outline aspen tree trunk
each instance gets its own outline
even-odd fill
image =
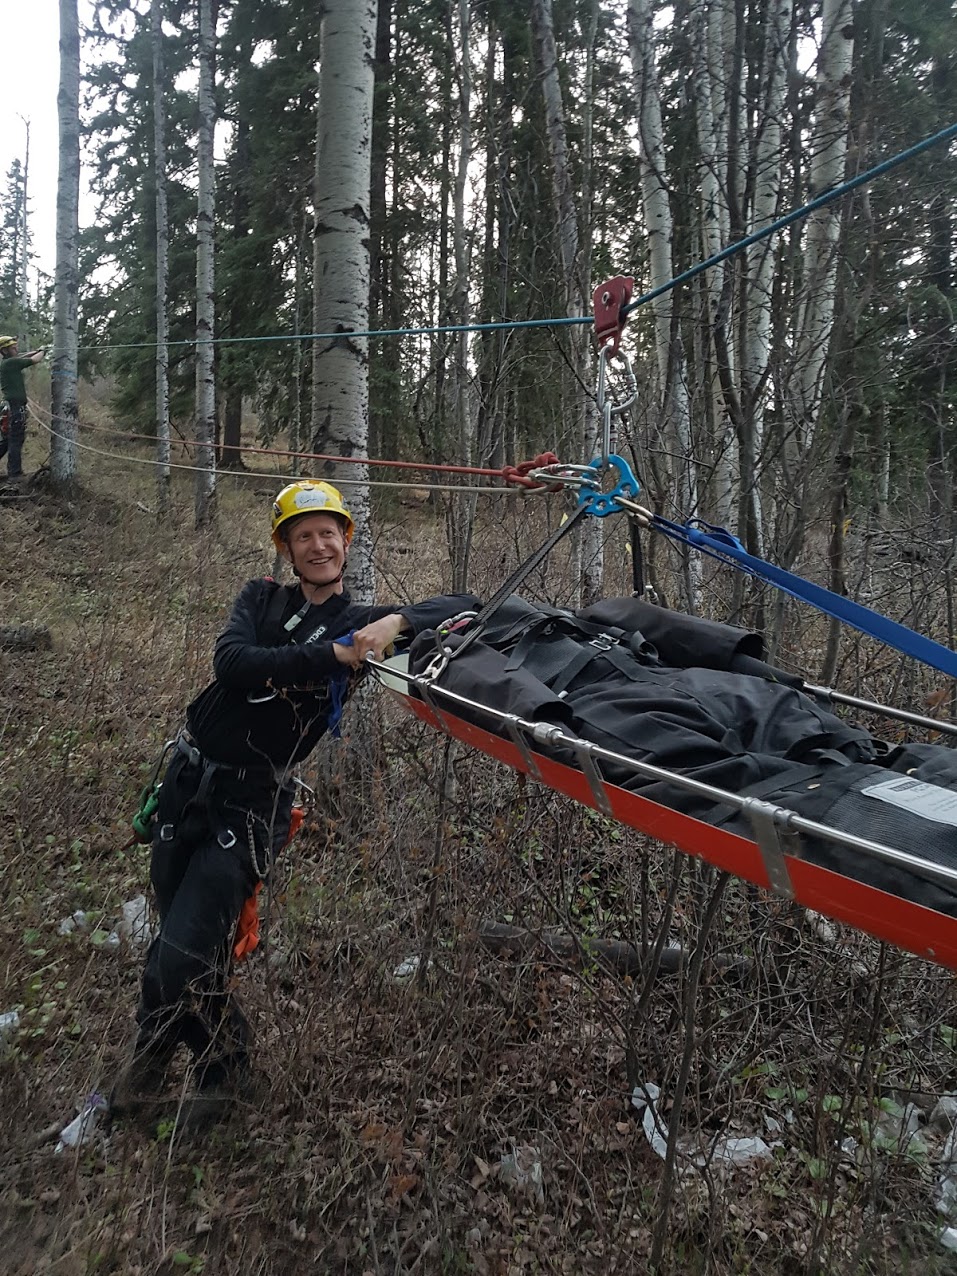
[[[772,334],[772,291],[776,266],[776,242],[773,236],[747,251],[748,300],[741,365],[742,428],[740,432],[741,467],[749,507],[745,522],[753,529],[749,541],[760,556],[765,552],[764,516],[758,467],[764,444],[764,422],[770,394],[769,378]],[[754,156],[754,190],[750,231],[756,231],[771,223],[778,214],[783,177],[782,122],[786,105],[787,75],[791,52],[793,0],[768,0],[765,25],[765,51],[760,73],[759,129]]]
[[[796,438],[802,450],[810,441],[818,420],[834,315],[837,273],[837,250],[841,219],[840,205],[832,204],[811,214],[807,224],[804,279],[797,339],[797,375],[795,388]],[[845,176],[853,49],[853,17],[851,0],[823,0],[822,39],[818,61],[809,197],[813,198],[841,182]]]
[[[572,300],[582,292],[578,275],[578,225],[566,135],[565,113],[559,76],[552,13],[552,0],[531,0],[531,24],[536,56],[536,64],[541,76],[552,178],[553,202],[557,217],[556,235],[558,242],[565,286]]]
[[[629,45],[639,102],[638,137],[642,168],[642,201],[649,248],[649,285],[653,290],[674,277],[673,226],[668,193],[663,126],[656,65],[653,11],[650,0],[629,0],[628,17]],[[672,293],[666,292],[653,303],[655,348],[659,375],[661,411],[670,433],[665,448],[676,456],[676,489],[673,494],[680,518],[687,518],[697,513],[697,464],[693,449],[685,359]],[[697,556],[684,555],[686,604],[696,612],[700,593],[700,563]]]
[[[501,111],[496,86],[496,63],[500,45],[500,35],[491,12],[487,20],[484,83],[485,94],[484,213],[482,236],[483,247],[479,322],[489,324],[500,312],[495,290],[498,250],[496,224],[500,193],[498,174],[498,156],[501,145]],[[490,459],[499,452],[500,427],[497,408],[499,379],[501,371],[503,345],[500,332],[483,334],[479,339],[478,378],[479,385],[476,430],[476,457],[481,465],[502,465],[502,459],[495,462]]]
[[[215,106],[215,19],[212,0],[199,0],[199,125],[197,155],[198,177],[197,241],[196,354],[196,433],[198,441],[195,499],[195,520],[197,528],[208,525],[214,517],[216,473],[215,443],[216,423],[214,330],[215,326],[214,263],[215,199],[214,154]]]
[[[455,273],[452,298],[453,322],[463,325],[469,324],[469,258],[465,209],[466,185],[472,150],[471,118],[470,9],[469,0],[457,0],[459,42],[457,72],[459,95],[459,151],[454,188],[453,246]],[[455,423],[461,462],[466,465],[474,464],[475,423],[468,365],[469,336],[461,330],[455,337],[454,371],[451,386],[453,406],[452,417]],[[450,510],[450,550],[453,592],[466,592],[468,584],[469,565],[475,504],[475,495],[453,494]]]
[[[731,226],[740,224],[740,202],[746,183],[742,162],[740,140],[744,113],[738,51],[743,37],[738,33],[745,20],[743,9],[735,0],[716,0],[707,7],[705,30],[700,34],[707,44],[702,56],[706,65],[714,135],[713,152],[718,166],[720,198],[713,206],[717,221],[716,236],[719,248],[729,244],[734,237]],[[736,263],[732,260],[713,272],[709,292],[716,379],[721,389],[720,398],[713,399],[715,469],[714,474],[715,516],[722,525],[734,527],[743,484],[740,453],[741,413],[738,385],[739,356],[735,304]]]
[[[378,0],[374,69],[373,121],[370,164],[370,326],[383,328],[391,326],[385,322],[389,264],[388,256],[387,187],[391,136],[395,118],[391,108],[393,70],[391,58],[392,46],[392,0]],[[387,354],[395,351],[398,343],[392,338],[380,343],[377,355],[380,361],[379,384],[390,388],[386,392],[372,397],[369,424],[369,447],[374,455],[390,458],[396,457],[395,444],[389,436],[389,428],[394,412],[393,384],[386,374]]]
[[[595,56],[600,14],[599,0],[592,0],[586,35],[586,59],[583,112],[583,146],[580,208],[581,246],[579,256],[580,313],[584,312],[592,293],[591,265],[593,232],[592,214],[594,92]],[[591,331],[586,327],[574,327],[572,334],[576,380],[574,399],[582,424],[584,459],[588,462],[600,454],[600,422],[596,399],[585,392],[589,366],[598,369],[592,360],[593,346]],[[604,519],[588,518],[581,529],[581,557],[582,603],[587,606],[600,599],[603,591],[604,563]]]
[[[245,94],[238,94],[235,112],[235,130],[232,160],[227,181],[232,198],[231,238],[238,244],[246,240],[250,227],[250,207],[249,190],[253,181],[251,170],[249,105]],[[223,396],[222,421],[222,439],[218,457],[220,470],[242,471],[246,469],[242,452],[242,422],[245,376],[232,368]],[[242,330],[242,302],[236,293],[220,312],[220,322],[231,335],[238,335]],[[246,38],[239,50],[240,62],[249,62],[252,57],[252,42]]]
[[[298,339],[302,329],[302,315],[305,290],[304,286],[305,260],[307,237],[307,215],[305,207],[301,206],[297,211],[296,241],[294,271],[294,333]],[[303,425],[303,396],[302,392],[303,360],[302,342],[296,339],[293,351],[293,400],[288,439],[289,450],[294,454],[302,451]],[[303,463],[300,457],[293,455],[290,459],[290,472],[297,475],[302,473]]]
[[[451,312],[450,287],[450,229],[455,219],[449,215],[450,202],[454,200],[452,173],[453,169],[452,156],[453,94],[455,54],[451,24],[447,25],[439,83],[442,107],[441,112],[442,121],[440,149],[438,262],[436,304],[433,311],[436,324],[444,326]],[[434,334],[430,342],[430,361],[435,370],[434,396],[435,408],[431,442],[433,459],[439,461],[447,449],[447,423],[449,396],[447,385],[449,337],[444,334]]]
[[[586,290],[586,269],[581,260],[579,238],[579,219],[568,152],[565,115],[554,33],[552,0],[531,0],[531,25],[536,68],[541,79],[545,108],[547,138],[552,179],[553,203],[557,220],[557,234],[563,274],[566,314],[570,317],[581,317]],[[584,386],[587,343],[577,334],[571,338],[572,387],[570,397],[574,406],[578,427],[574,434],[581,438],[587,461],[591,460],[597,431]],[[603,547],[601,519],[590,519],[585,523],[582,535],[580,575],[582,600],[588,604],[600,597],[603,574]]]
[[[368,340],[348,335],[368,328],[370,265],[369,227],[372,113],[377,0],[327,0],[322,12],[320,35],[321,54],[317,122],[314,277],[314,332],[342,332],[336,340],[313,343],[312,450],[347,456],[365,456],[368,443]],[[367,466],[326,464],[326,476],[334,483],[348,477],[347,501],[356,523],[356,537],[350,552],[346,579],[356,600],[372,602],[375,592]]]
[[[155,373],[156,415],[156,472],[158,508],[161,513],[168,508],[170,483],[170,436],[168,278],[169,237],[166,163],[164,37],[162,27],[164,0],[151,0],[151,28],[153,71],[153,117],[156,241],[156,342]]]
[[[19,318],[18,333],[22,350],[29,347],[29,307],[28,284],[29,240],[29,213],[28,209],[31,124],[29,118],[24,118],[25,132],[25,152],[23,168],[21,223],[20,235],[22,243],[22,250],[19,260]]]
[[[78,210],[80,171],[79,118],[80,40],[76,0],[60,0],[60,80],[57,101],[59,128],[59,159],[56,216],[55,310],[52,367],[52,406],[53,428],[50,462],[52,480],[58,484],[69,483],[75,475],[78,408],[77,386]]]
[[[727,161],[727,115],[722,43],[712,41],[713,14],[720,11],[716,5],[698,7],[692,16],[694,75],[693,89],[698,140],[699,206],[698,228],[701,259],[711,257],[723,246],[728,224],[727,198],[722,191],[721,172]],[[697,336],[700,402],[710,426],[710,443],[713,460],[712,491],[715,517],[721,525],[730,525],[735,491],[733,432],[730,413],[721,394],[713,337],[722,293],[722,274],[716,269],[704,273],[699,291],[702,317]]]

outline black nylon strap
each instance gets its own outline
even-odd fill
[[[349,600],[345,594],[333,596],[322,605],[322,615],[315,614],[307,616],[300,626],[292,632],[289,641],[299,645],[308,642],[316,633],[320,627],[327,629],[349,605]]]
[[[450,660],[457,658],[475,641],[480,637],[488,620],[502,604],[546,557],[559,542],[580,520],[587,512],[585,505],[579,505],[566,521],[553,531],[546,540],[524,563],[519,566],[485,605],[479,611],[466,632],[461,644],[449,656]]]
[[[643,597],[645,585],[644,576],[643,550],[640,535],[640,530],[636,520],[632,518],[629,522],[629,535],[631,551],[633,596],[639,598]]]
[[[269,601],[263,623],[263,632],[259,637],[269,642],[282,634],[282,627],[283,615],[287,607],[292,600],[296,587],[290,586],[277,585]]]
[[[268,645],[303,644],[314,634],[321,624],[327,626],[336,619],[348,604],[346,594],[334,595],[323,604],[323,615],[310,618],[308,609],[301,624],[291,631],[284,631],[283,616],[299,591],[299,587],[294,585],[286,586],[278,585],[270,599],[263,622],[263,631],[258,637]]]
[[[739,796],[761,799],[803,782],[812,782],[821,778],[826,770],[823,766],[810,764],[795,764],[795,765],[767,779],[748,786],[741,790]],[[739,817],[739,812],[735,811],[722,815],[712,821],[719,827]]]

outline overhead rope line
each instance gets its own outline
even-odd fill
[[[437,335],[533,328],[544,328],[588,324],[592,322],[591,315],[539,319],[495,321],[484,323],[358,330],[344,329],[336,332],[265,335],[176,340],[165,343],[167,348],[189,346],[324,340],[363,339],[388,337]],[[137,342],[79,346],[80,351],[97,351],[145,349],[157,348],[158,342]]]
[[[31,402],[31,417],[47,434],[92,455],[126,464],[142,465],[196,473],[210,473],[210,467],[179,462],[164,462],[154,458],[135,457],[94,447],[67,436],[42,419]],[[430,491],[475,493],[482,494],[513,494],[527,491],[524,487],[464,486],[460,484],[444,484],[395,480],[337,479],[337,485],[405,489],[417,488]],[[247,479],[266,479],[292,482],[303,477],[298,474],[285,474],[279,471],[228,470],[214,469],[217,476]],[[545,490],[542,486],[534,490]]]
[[[220,448],[227,451],[323,462],[353,464],[420,471],[500,478],[506,482],[530,489],[539,488],[540,484],[526,478],[529,471],[558,461],[554,453],[544,453],[517,466],[507,465],[495,468],[462,465],[335,455],[242,444],[220,444]],[[128,441],[144,441],[154,444],[158,441],[156,434],[144,434],[78,422],[80,429]],[[178,438],[170,442],[188,449],[207,447],[211,444],[193,439]],[[38,413],[46,411],[31,401],[31,407]],[[480,490],[469,486],[470,491]],[[52,415],[45,413],[52,420]]]
[[[742,251],[892,170],[930,149],[957,136],[956,122],[857,175],[841,183],[692,267],[623,306],[622,317]],[[553,328],[594,323],[592,315],[520,320],[506,320],[483,323],[404,327],[385,329],[348,330],[332,332],[185,339],[163,343],[167,349],[208,345],[271,343],[288,341],[362,339],[408,336],[420,336],[542,328]],[[158,342],[132,342],[78,346],[79,350],[86,352],[159,348]]]

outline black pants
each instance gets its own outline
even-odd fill
[[[246,1065],[249,1045],[248,1023],[227,987],[236,926],[243,905],[288,837],[292,797],[292,786],[280,788],[270,780],[249,781],[223,769],[210,772],[177,752],[170,763],[160,791],[151,862],[151,879],[160,915],[160,930],[148,952],[142,983],[137,1050],[163,1055],[186,1043],[197,1062],[200,1087],[220,1084]]]
[[[25,439],[27,407],[26,403],[10,402],[9,406],[10,412],[8,436],[0,436],[0,460],[4,455],[8,455],[7,469],[9,478],[22,474],[22,450]]]

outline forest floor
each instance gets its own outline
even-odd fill
[[[7,1276],[206,1273],[462,1274],[646,1272],[654,1255],[663,1273],[871,1274],[957,1272],[935,1206],[947,1123],[937,1100],[957,1088],[957,1023],[951,974],[766,897],[432,736],[378,691],[349,716],[345,740],[322,748],[312,774],[321,796],[271,883],[264,945],[237,973],[238,990],[256,1031],[255,1084],[231,1119],[200,1139],[182,1131],[176,1115],[190,1076],[176,1072],[164,1101],[144,1119],[102,1124],[92,1143],[57,1154],[56,1134],[90,1092],[107,1091],[130,1036],[142,953],[130,939],[110,940],[124,903],[149,890],[145,849],[122,850],[141,786],[189,700],[209,676],[211,643],[241,582],[272,569],[267,523],[270,482],[223,480],[216,530],[197,538],[188,486],[176,484],[172,516],[157,521],[147,472],[100,459],[66,500],[38,484],[0,510],[0,610],[7,621],[49,625],[52,650],[5,654],[0,665],[0,823],[4,892],[0,926],[0,1010],[20,1017],[0,1049],[0,1268]],[[521,959],[493,954],[479,939],[487,920],[603,938],[703,946],[702,980],[614,975],[592,960],[564,962],[538,946]],[[447,584],[442,516],[397,505],[379,511],[377,559],[382,597],[421,597]],[[479,514],[476,587],[499,582],[521,548],[533,549],[543,514],[534,506]],[[648,1083],[660,1087],[660,1115],[684,1132],[674,1175],[655,1149],[633,1091]],[[728,1138],[764,1141],[764,1155],[727,1166]],[[721,954],[747,959],[735,979],[721,974]],[[80,909],[86,920],[71,931],[61,923]],[[559,577],[536,585],[560,595]]]

